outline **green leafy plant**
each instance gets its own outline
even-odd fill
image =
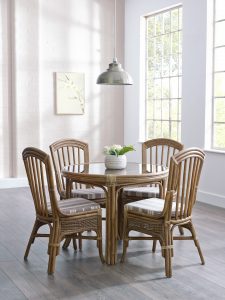
[[[123,155],[128,152],[132,151],[136,151],[135,150],[134,148],[133,145],[122,146],[120,145],[114,145],[110,146],[105,146],[104,149],[104,154],[109,155],[114,155],[116,156]]]

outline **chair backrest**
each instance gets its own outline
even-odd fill
[[[175,140],[162,138],[158,138],[156,139],[148,140],[142,144],[142,163],[145,164],[147,163],[159,165],[169,166],[171,156],[180,151],[183,149],[183,145]]]
[[[22,155],[31,192],[33,197],[36,214],[44,218],[48,218],[48,204],[50,201],[53,217],[55,217],[57,213],[56,195],[54,187],[54,183],[51,166],[50,156],[46,153],[36,148],[30,147],[24,149]]]
[[[50,145],[50,149],[53,163],[55,172],[57,187],[59,194],[61,194],[66,188],[66,184],[65,180],[61,175],[61,171],[64,166],[69,165],[80,164],[89,162],[89,153],[88,144],[84,142],[78,140],[72,139],[63,139],[58,141],[57,141]],[[77,185],[75,184],[74,188],[77,188]]]
[[[190,148],[181,151],[173,156],[171,158],[169,174],[168,183],[168,192],[173,190],[176,192],[174,202],[176,203],[175,208],[175,214],[174,218],[177,220],[184,219],[190,217],[192,213],[192,209],[195,203],[196,199],[198,185],[202,168],[205,155],[201,149],[195,148]]]

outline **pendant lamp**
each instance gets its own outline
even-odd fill
[[[112,85],[132,85],[133,81],[130,75],[122,68],[121,64],[117,61],[116,52],[116,0],[115,0],[114,9],[114,55],[113,62],[109,64],[109,68],[104,72],[99,75],[97,79],[97,84]]]

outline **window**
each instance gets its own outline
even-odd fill
[[[224,0],[214,0],[214,26],[213,49],[213,79],[212,108],[212,148],[221,150],[225,150],[225,33],[225,17]]]
[[[181,107],[182,81],[182,8],[180,6],[152,15],[146,17],[146,70],[145,74],[146,82],[146,90],[145,94],[146,108],[146,138],[148,139],[162,137],[180,140],[181,136]]]

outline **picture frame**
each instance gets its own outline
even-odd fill
[[[55,82],[56,94],[55,92],[56,100],[56,114],[66,114],[70,115],[71,114],[80,115],[84,114],[85,110],[85,77],[84,73],[70,72],[55,72]]]

